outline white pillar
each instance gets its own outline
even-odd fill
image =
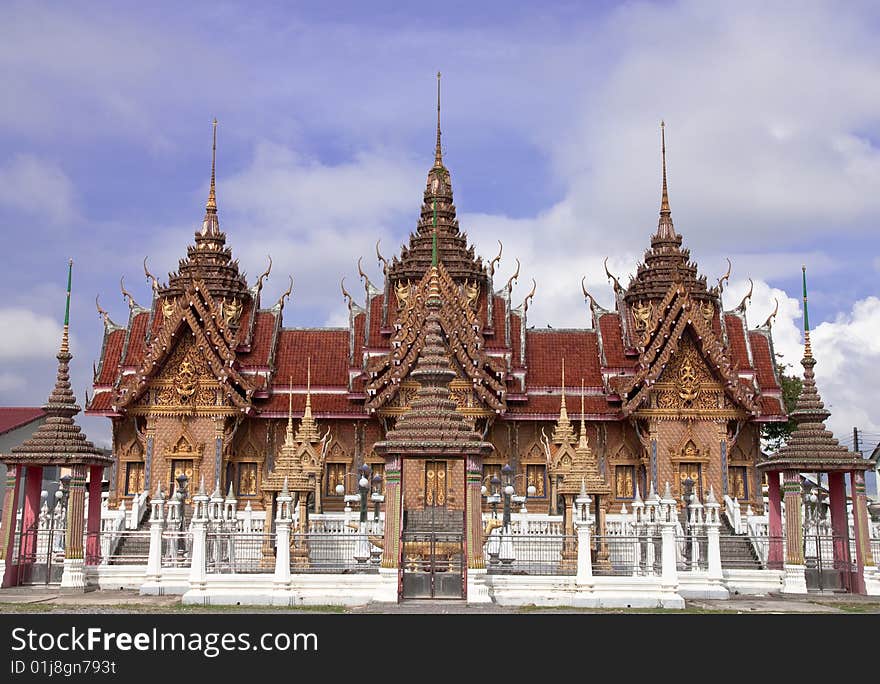
[[[285,479],[282,490],[276,498],[276,517],[274,522],[276,555],[273,579],[273,605],[290,605],[291,601],[290,584],[291,577],[290,564],[290,529],[292,518],[291,502],[294,498],[289,494],[287,477]]]
[[[207,585],[206,560],[207,508],[209,498],[204,491],[204,485],[202,481],[199,493],[193,497],[192,537],[193,537],[191,562],[189,576],[190,590],[187,594],[195,593],[200,594],[204,592]]]
[[[575,524],[577,532],[577,571],[575,584],[579,586],[593,586],[593,580],[590,541],[590,522],[578,520]]]
[[[708,571],[708,578],[711,580],[723,580],[723,573],[721,561],[719,523],[705,523],[707,539]]]
[[[140,587],[140,594],[161,594],[160,584],[161,578],[161,567],[162,535],[164,524],[164,497],[160,487],[150,502],[151,507],[150,528],[150,545],[144,584]]]
[[[674,522],[662,522],[660,525],[661,530],[662,550],[661,566],[662,570],[661,581],[661,586],[663,589],[677,591],[678,580]]]

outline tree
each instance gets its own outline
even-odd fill
[[[802,379],[796,375],[790,374],[788,370],[792,368],[791,364],[785,364],[780,361],[778,364],[780,375],[783,402],[786,412],[790,415],[795,408],[802,389]],[[781,422],[765,423],[762,428],[761,435],[765,448],[769,453],[773,453],[785,444],[796,426],[790,417],[787,422]],[[777,358],[781,359],[781,355],[777,354]]]

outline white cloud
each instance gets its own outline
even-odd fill
[[[23,389],[26,385],[26,381],[24,377],[14,373],[4,372],[0,372],[0,393],[5,392]]]
[[[76,218],[75,193],[73,184],[69,178],[57,164],[29,155],[24,154],[13,157],[0,167],[0,206],[5,206],[28,215],[42,222],[53,224],[63,224]]]
[[[23,308],[0,308],[0,329],[3,333],[0,337],[0,361],[7,363],[28,359],[50,359],[57,353],[61,338],[62,326],[54,319]]]

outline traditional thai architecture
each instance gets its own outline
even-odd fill
[[[64,565],[61,588],[80,589],[85,588],[83,538],[91,548],[84,550],[91,555],[97,555],[98,534],[100,530],[101,492],[103,469],[114,461],[89,441],[73,419],[80,411],[70,385],[69,364],[72,357],[69,347],[69,312],[73,260],[68,267],[67,296],[62,341],[57,355],[58,365],[56,383],[43,408],[47,418],[32,436],[0,457],[6,466],[11,481],[4,501],[2,525],[3,535],[0,553],[5,561],[3,587],[26,582],[35,560],[38,539],[37,524],[41,503],[41,488],[44,467],[69,468],[71,475],[66,507]],[[89,493],[88,530],[84,533],[86,485]],[[23,491],[23,502],[20,526],[16,526],[16,511]]]
[[[124,290],[130,313],[125,324],[115,324],[101,308],[105,332],[88,413],[111,418],[116,466],[110,505],[146,490],[171,489],[178,474],[219,484],[256,509],[269,509],[284,477],[300,482],[290,465],[301,455],[312,484],[297,490],[308,511],[339,511],[352,482],[345,479],[365,465],[383,481],[387,519],[384,564],[396,564],[399,536],[431,512],[433,520],[459,521],[470,545],[478,540],[481,485],[510,465],[518,494],[533,486],[529,512],[563,513],[560,498],[578,494],[583,478],[602,511],[617,512],[637,495],[669,480],[680,497],[680,484],[690,476],[700,493],[713,489],[761,510],[759,431],[764,422],[786,420],[768,322],[749,330],[744,313],[748,297],[733,310],[725,310],[721,296],[726,275],[710,288],[673,225],[666,179],[665,128],[662,132],[662,185],[659,223],[643,262],[626,288],[613,276],[615,303],[607,310],[584,290],[589,325],[581,329],[532,329],[526,317],[536,286],[517,306],[512,293],[520,268],[505,282],[495,282],[502,251],[488,262],[476,255],[459,223],[441,140],[438,79],[438,116],[433,164],[429,168],[417,227],[400,253],[387,260],[376,247],[383,278],[377,287],[358,265],[365,288],[360,302],[341,284],[350,315],[347,328],[286,328],[282,314],[292,286],[274,303],[263,303],[260,292],[273,264],[250,286],[240,271],[218,220],[215,125],[210,187],[205,216],[186,255],[164,285],[144,269],[152,285],[152,302],[142,307]],[[581,383],[580,435],[575,436],[564,400],[572,391],[560,372],[564,358],[569,375]],[[300,433],[291,442],[292,418],[302,418]],[[475,570],[483,560],[475,547],[469,547]],[[586,473],[571,475],[582,464]]]
[[[817,473],[816,483],[820,483],[822,474],[827,474],[829,507],[833,532],[832,537],[833,569],[842,578],[842,588],[859,593],[865,593],[864,567],[875,565],[869,541],[868,516],[864,472],[873,466],[871,462],[840,444],[823,422],[832,414],[824,406],[815,381],[814,368],[816,364],[811,347],[807,296],[806,271],[803,267],[804,337],[803,380],[801,393],[791,417],[797,426],[786,443],[777,453],[758,463],[758,468],[768,474],[768,492],[770,537],[776,540],[771,546],[772,558],[783,560],[781,502],[786,503],[784,520],[786,591],[793,593],[806,593],[804,536],[802,472]],[[850,539],[846,489],[844,479],[848,473],[850,478],[854,540]],[[780,479],[782,479],[782,493],[780,497]]]

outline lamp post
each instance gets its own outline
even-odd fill
[[[362,527],[365,526],[367,518],[367,496],[369,491],[370,481],[369,476],[372,469],[364,462],[359,468],[360,477],[358,481],[360,500],[360,522]]]
[[[384,496],[381,492],[382,477],[378,474],[375,474],[372,479],[372,490],[371,499],[374,505],[374,522],[378,523],[380,519],[380,505],[384,500]]]
[[[483,483],[488,478],[490,486],[488,489],[484,483],[481,487],[481,494],[486,498],[486,502],[492,506],[492,515],[493,519],[497,519],[497,506],[501,499],[499,494],[501,481],[496,475],[484,477]]]
[[[505,464],[501,470],[503,478],[503,493],[504,497],[503,502],[503,517],[502,521],[504,530],[509,531],[511,516],[510,505],[511,501],[511,497],[514,493],[513,483],[511,478],[512,468],[509,464]]]
[[[342,496],[345,504],[344,510],[345,514],[345,523],[348,524],[349,520],[349,513],[352,511],[351,504],[357,502],[361,502],[361,522],[365,521],[365,498],[363,498],[361,493],[346,493],[348,478],[350,476],[358,477],[359,472],[349,471],[344,474],[343,483],[336,484],[335,491],[338,496]],[[363,490],[358,480],[358,487]],[[360,480],[366,479],[362,476]]]
[[[186,542],[184,534],[186,528],[185,521],[185,509],[187,493],[188,476],[182,471],[177,477],[178,488],[175,496],[177,496],[180,504],[179,509],[179,528],[180,534],[178,538],[178,550],[179,556],[184,557],[186,554]]]

